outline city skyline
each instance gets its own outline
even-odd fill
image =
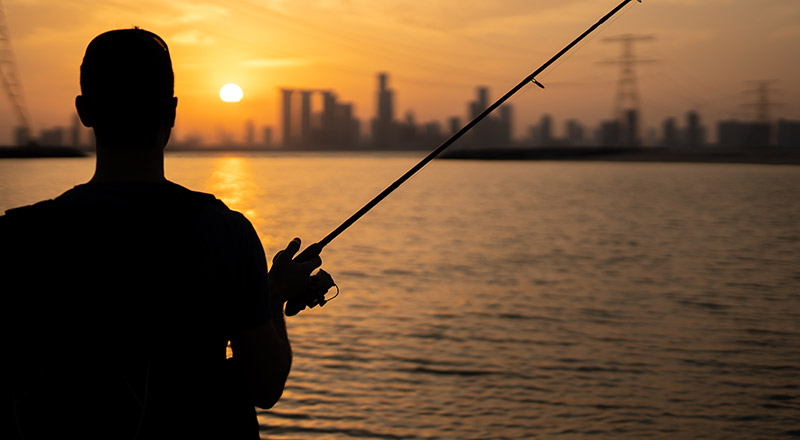
[[[413,109],[408,109],[402,118],[398,117],[394,102],[399,91],[389,86],[391,74],[379,71],[376,75],[375,114],[362,120],[354,114],[352,102],[343,101],[334,89],[297,89],[282,87],[280,130],[268,125],[257,128],[253,118],[245,120],[239,131],[220,131],[215,139],[209,140],[195,134],[173,134],[169,144],[178,148],[210,147],[220,148],[305,149],[430,149],[442,142],[487,108],[495,100],[487,86],[475,86],[475,100],[465,101],[463,113],[429,121],[416,121]],[[746,139],[755,146],[776,145],[797,147],[800,122],[772,116],[766,81],[761,83],[754,117],[747,119],[730,119],[708,123],[698,111],[688,110],[678,117],[668,116],[656,127],[640,127],[639,110],[634,102],[619,108],[616,117],[602,120],[594,127],[572,116],[558,121],[550,113],[543,113],[537,122],[524,126],[523,136],[514,136],[513,105],[504,104],[459,141],[459,145],[469,148],[623,146],[694,148],[715,145],[742,147],[747,145]],[[32,138],[19,126],[15,133],[14,145],[26,145],[32,141],[41,145],[92,148],[92,130],[82,127],[75,113],[70,127],[51,127],[43,129]]]
[[[397,118],[412,110],[417,121],[437,121],[447,128],[449,115],[464,115],[464,101],[482,84],[499,96],[614,5],[617,1],[506,1],[491,8],[481,4],[457,8],[448,0],[400,6],[394,2],[274,2],[259,5],[245,0],[191,2],[146,0],[125,6],[113,1],[82,1],[50,3],[39,0],[5,0],[4,5],[19,76],[34,133],[55,126],[70,127],[74,96],[78,94],[78,65],[89,39],[105,30],[136,25],[154,31],[166,39],[174,59],[178,104],[177,135],[214,141],[221,133],[235,134],[241,142],[244,124],[251,119],[256,127],[271,126],[277,140],[280,130],[280,87],[336,90],[367,130],[375,110],[374,74],[381,71],[391,72]],[[514,138],[525,137],[528,125],[535,124],[545,112],[560,122],[573,118],[593,127],[614,116],[620,69],[605,62],[621,58],[620,46],[604,41],[619,35],[651,35],[656,38],[635,45],[635,56],[658,62],[636,65],[642,127],[660,127],[663,120],[695,109],[708,122],[756,117],[753,80],[772,80],[775,118],[800,119],[800,63],[793,48],[800,44],[800,6],[795,1],[781,0],[760,4],[723,0],[701,2],[662,0],[636,4],[563,61],[538,78],[547,88],[525,90],[514,99]],[[7,96],[0,98],[0,143],[11,143],[17,121]],[[220,102],[218,88],[231,81],[245,89],[240,103]]]

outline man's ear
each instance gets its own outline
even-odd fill
[[[86,98],[81,95],[78,95],[75,100],[75,104],[77,112],[81,121],[84,126],[89,127],[93,127],[94,123],[94,118],[93,111],[88,104]]]
[[[174,125],[176,117],[176,110],[178,99],[177,97],[172,97],[169,102],[169,106],[168,111],[169,111],[168,116],[169,127],[171,128],[175,126]]]

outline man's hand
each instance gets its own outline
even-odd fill
[[[301,242],[300,238],[294,238],[284,250],[280,251],[274,256],[272,268],[269,272],[269,280],[271,301],[274,306],[280,306],[281,311],[284,303],[288,300],[304,293],[308,286],[311,273],[321,265],[322,261],[319,255],[322,249],[319,245],[313,244],[295,258],[296,254],[300,248]]]
[[[312,272],[321,265],[320,253],[322,248],[318,245],[312,245],[299,255],[295,256],[300,248],[301,242],[299,238],[294,238],[286,248],[275,255],[269,274],[270,305],[273,312],[272,319],[255,327],[242,330],[233,336],[231,343],[234,359],[238,359],[243,367],[252,395],[253,403],[260,408],[267,409],[273,406],[279,399],[283,392],[287,377],[291,368],[292,358],[291,348],[286,329],[283,311],[285,302],[290,299],[305,292]]]

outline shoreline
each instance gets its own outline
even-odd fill
[[[89,153],[83,150],[71,147],[53,146],[31,146],[27,147],[0,147],[0,159],[7,158],[65,158],[88,157]]]
[[[701,163],[728,163],[782,165],[800,165],[800,148],[758,147],[732,149],[730,148],[708,147],[691,150],[684,149],[613,147],[553,147],[545,148],[466,149],[461,148],[445,151],[437,159],[533,161],[595,161],[628,162]],[[275,149],[206,147],[208,148],[184,148],[167,146],[166,153],[255,153],[278,154],[315,153],[412,153],[429,151],[418,149],[365,149],[361,148],[317,149]],[[35,146],[33,147],[0,147],[0,158],[59,158],[88,157],[93,155],[92,151],[69,147],[47,146]]]
[[[711,147],[693,150],[686,150],[659,148],[541,148],[482,150],[457,150],[443,153],[443,159],[488,160],[535,160],[584,161],[644,162],[685,163],[728,163],[786,165],[800,165],[800,149],[770,147],[731,149]]]

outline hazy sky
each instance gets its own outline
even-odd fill
[[[71,125],[74,98],[79,92],[79,65],[88,41],[105,30],[138,26],[161,35],[169,44],[173,59],[179,103],[176,133],[178,139],[196,133],[213,143],[222,131],[240,137],[247,120],[273,127],[279,137],[279,87],[333,89],[341,101],[354,103],[356,115],[366,123],[375,113],[376,72],[389,71],[399,119],[411,109],[418,123],[464,115],[478,85],[490,86],[490,99],[499,97],[617,4],[619,0],[506,0],[486,1],[428,0],[424,2],[385,0],[2,0],[27,107],[35,134],[44,128]],[[553,114],[559,133],[566,118],[576,117],[590,124],[612,117],[620,66],[601,62],[620,57],[621,44],[602,40],[620,34],[652,35],[655,39],[635,44],[636,55],[655,62],[636,66],[643,116],[648,125],[657,126],[667,115],[683,119],[687,110],[698,109],[706,123],[729,118],[754,118],[757,96],[750,81],[772,80],[773,117],[800,118],[800,0],[646,0],[641,4],[635,2],[591,40],[539,77],[548,89],[529,88],[515,97],[514,125],[518,136],[545,113]],[[0,98],[0,143],[8,143],[17,120],[7,95]],[[222,103],[217,92],[227,82],[240,84],[245,98],[239,103]]]

